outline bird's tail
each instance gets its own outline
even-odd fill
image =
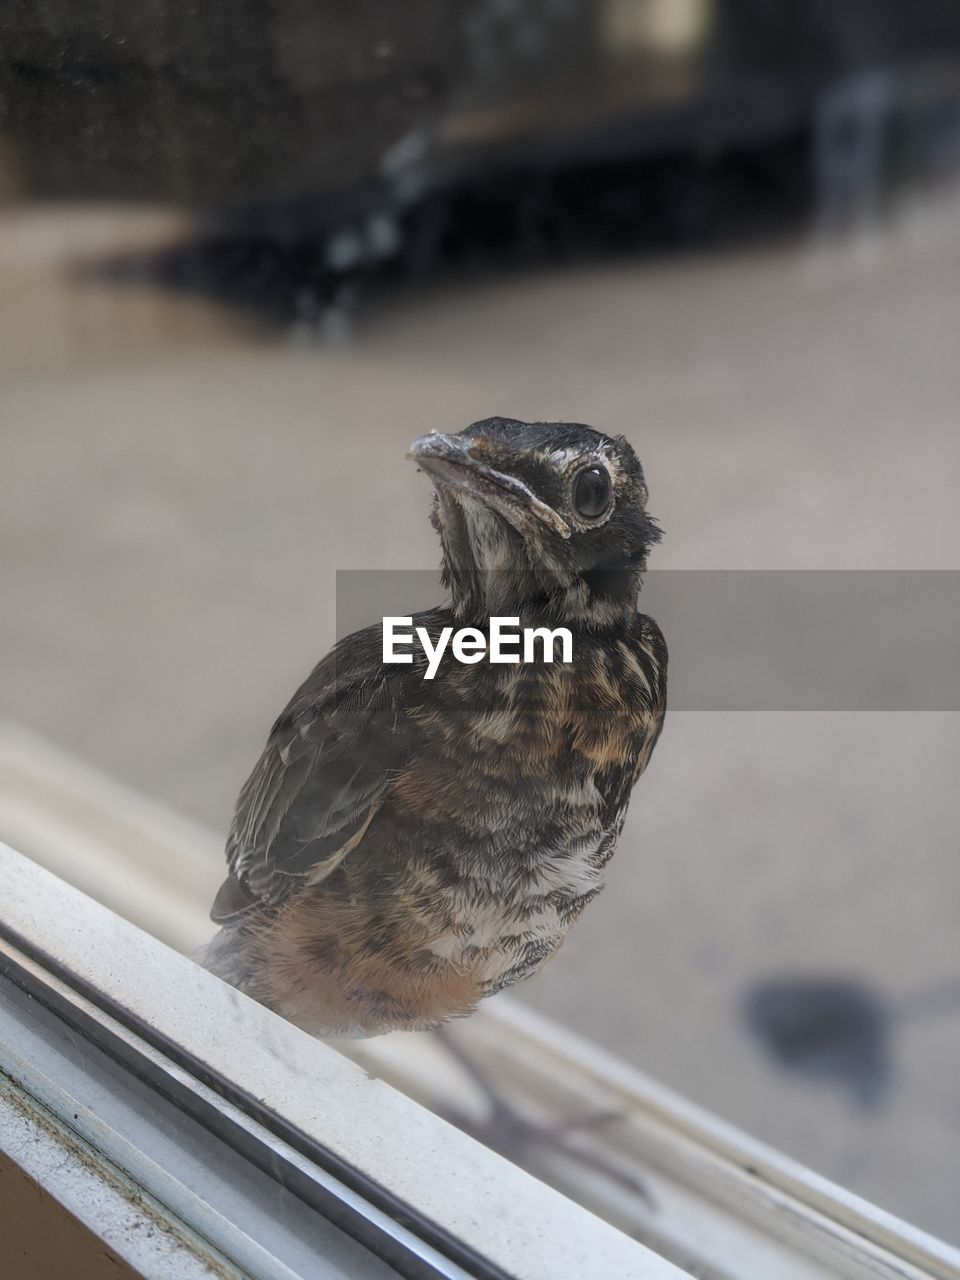
[[[242,931],[234,928],[224,927],[219,930],[210,941],[204,944],[193,953],[192,959],[197,963],[229,984],[241,990],[249,990],[251,975],[247,952]]]

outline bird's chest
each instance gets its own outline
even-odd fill
[[[444,726],[445,751],[437,754],[428,771],[417,770],[416,785],[401,784],[401,792],[418,795],[418,836],[438,839],[438,853],[424,858],[423,871],[433,881],[429,895],[444,926],[427,943],[431,955],[471,972],[487,994],[527,977],[554,953],[583,908],[603,887],[605,868],[619,836],[634,771],[640,720],[605,662],[587,659],[573,668],[560,664],[507,674],[470,690],[469,674]]]
[[[650,687],[637,681],[642,672],[627,643],[590,644],[575,637],[572,662],[525,663],[514,666],[452,667],[443,686],[431,691],[422,711],[430,751],[435,752],[441,773],[451,767],[467,784],[475,778],[487,792],[505,778],[515,780],[520,796],[531,791],[530,782],[540,779],[560,790],[569,785],[578,786],[601,771],[628,765],[650,717]]]
[[[574,812],[517,815],[516,826],[488,835],[474,857],[463,858],[455,881],[442,885],[438,896],[444,927],[428,946],[433,955],[471,973],[487,995],[534,973],[557,949],[585,906],[603,887],[606,865],[613,851],[623,818],[606,821],[600,805],[590,804]],[[583,792],[593,791],[592,783],[584,783]]]

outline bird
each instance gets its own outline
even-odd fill
[[[301,685],[274,723],[261,756],[240,792],[226,844],[228,874],[210,910],[219,931],[200,956],[201,963],[237,988],[318,1038],[367,1037],[397,1030],[427,1030],[471,1013],[483,999],[528,978],[553,956],[588,903],[600,892],[626,816],[630,795],[660,736],[666,705],[667,647],[657,623],[637,610],[648,553],[662,533],[647,509],[648,492],[641,463],[629,442],[581,424],[490,417],[455,433],[432,432],[414,441],[407,455],[433,483],[431,522],[439,537],[445,604],[410,616],[434,643],[445,628],[473,628],[488,637],[492,618],[509,618],[529,628],[568,629],[572,642],[568,661],[547,661],[545,646],[527,662],[458,661],[448,652],[432,679],[425,679],[427,658],[413,649],[408,663],[385,663],[382,627],[376,623],[340,640]]]

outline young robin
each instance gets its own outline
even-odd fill
[[[667,653],[658,625],[636,610],[648,549],[661,536],[649,514],[642,467],[629,443],[580,425],[490,418],[455,434],[430,434],[415,441],[408,454],[435,484],[432,521],[439,535],[449,604],[412,616],[436,644],[441,629],[472,627],[489,636],[491,616],[519,619],[520,627],[570,629],[572,660],[547,662],[541,645],[535,661],[464,663],[447,652],[432,679],[424,679],[428,658],[413,645],[408,665],[385,664],[381,624],[341,640],[306,679],[274,725],[262,755],[240,794],[226,849],[229,872],[210,913],[222,928],[205,950],[203,963],[220,976],[313,1034],[367,1036],[398,1029],[425,1029],[471,1012],[481,999],[533,974],[557,949],[585,906],[600,890],[626,814],[630,794],[657,741],[664,717]]]

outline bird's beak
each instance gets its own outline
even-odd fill
[[[479,442],[458,435],[431,433],[414,441],[407,454],[408,458],[416,462],[437,486],[465,493],[478,499],[501,514],[522,533],[538,522],[563,538],[570,537],[570,527],[556,511],[541,500],[525,483],[504,471],[495,468],[481,453]]]

